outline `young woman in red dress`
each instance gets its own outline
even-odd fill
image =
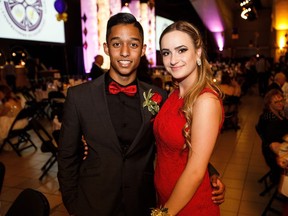
[[[217,137],[223,122],[222,93],[212,80],[212,72],[209,64],[205,56],[203,44],[199,31],[192,25],[185,21],[179,21],[165,28],[160,38],[161,55],[163,59],[163,63],[166,69],[177,83],[178,87],[173,91],[160,110],[155,119],[154,126],[154,133],[156,138],[157,152],[157,158],[155,174],[155,182],[158,198],[158,205],[166,212],[161,215],[175,215],[188,216],[193,215],[202,216],[220,215],[220,211],[219,206],[214,203],[211,198],[211,193],[213,189],[210,183],[207,167],[216,142]]]

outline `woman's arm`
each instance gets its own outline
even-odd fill
[[[217,97],[210,93],[205,93],[200,95],[195,104],[193,108],[193,122],[191,130],[192,137],[191,140],[192,149],[189,150],[188,161],[185,168],[176,185],[169,199],[166,203],[164,207],[168,208],[168,212],[172,215],[176,215],[192,198],[202,181],[208,166],[209,160],[213,151],[215,145],[219,130],[219,126],[221,122],[222,116],[221,106]],[[209,136],[206,134],[209,133]]]

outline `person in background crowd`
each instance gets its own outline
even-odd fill
[[[9,130],[18,113],[22,110],[21,101],[14,95],[12,91],[8,86],[4,85],[0,85],[0,103],[1,101],[0,108],[0,146],[5,138],[7,137]],[[28,124],[27,120],[20,120],[22,121],[18,121],[14,128],[22,128]]]
[[[25,65],[27,72],[27,76],[29,80],[31,86],[34,86],[36,82],[36,74],[38,70],[36,68],[36,64],[35,59],[34,59],[30,57],[28,57],[26,62]]]
[[[237,81],[229,76],[229,74],[224,72],[222,75],[221,80],[221,84],[219,86],[221,90],[225,95],[239,97],[241,96],[241,88]]]
[[[267,92],[273,89],[276,89],[282,92],[283,92],[282,87],[286,81],[286,77],[284,73],[280,72],[279,72],[275,74],[273,81],[268,87],[267,90]]]
[[[284,97],[287,103],[288,103],[288,84],[286,76],[285,77],[286,79],[284,84],[283,84],[281,88],[284,95]]]
[[[142,81],[147,83],[152,84],[151,74],[149,72],[149,62],[146,56],[147,55],[145,55],[141,57],[140,63],[137,70],[137,78]]]
[[[265,95],[264,100],[264,108],[262,113],[259,118],[257,126],[259,134],[259,131],[262,138],[262,152],[265,160],[267,164],[270,168],[272,173],[272,182],[277,183],[279,182],[280,176],[282,171],[277,164],[276,157],[280,146],[283,141],[283,137],[288,134],[288,120],[284,114],[284,97],[282,92],[277,89],[272,89]]]
[[[7,84],[12,90],[13,91],[17,90],[16,89],[16,69],[14,64],[12,60],[11,59],[7,59],[5,66],[4,64],[3,72],[3,76],[5,79]]]
[[[269,75],[270,64],[265,57],[266,56],[261,55],[257,61],[255,65],[257,73],[258,80],[258,84],[259,94],[260,96],[264,96],[267,90],[268,83],[268,79]]]
[[[152,85],[137,80],[137,69],[141,58],[145,53],[146,47],[143,43],[144,39],[143,27],[131,13],[120,13],[110,17],[107,24],[106,41],[104,45],[104,51],[110,58],[110,70],[93,81],[69,88],[66,97],[60,135],[58,161],[58,178],[64,204],[70,215],[85,216],[106,216],[110,215],[117,216],[150,216],[150,209],[156,205],[156,195],[153,180],[154,173],[155,141],[152,128],[155,116],[167,96],[164,90]],[[224,201],[224,185],[216,179],[212,178],[217,188],[213,193],[213,201],[219,204]],[[89,152],[83,158],[83,150],[82,136]],[[211,199],[211,192],[208,197]]]
[[[287,78],[288,74],[288,60],[285,56],[285,55],[281,56],[280,55],[279,62],[276,63],[275,66],[275,71],[283,72],[286,76]]]
[[[199,31],[190,23],[183,21],[178,21],[168,26],[163,32],[160,37],[160,50],[165,68],[178,83],[178,88],[175,89],[163,105],[155,119],[154,126],[154,132],[156,140],[157,152],[155,175],[155,185],[158,197],[158,209],[153,209],[154,215],[177,215],[181,216],[196,215],[220,215],[220,209],[211,199],[212,186],[211,188],[207,167],[217,139],[220,130],[224,120],[224,112],[221,100],[222,95],[221,91],[213,81],[213,74],[209,64],[205,55],[204,44]]]
[[[97,78],[103,74],[104,72],[104,70],[100,67],[103,65],[104,59],[102,55],[97,55],[94,57],[94,61],[91,68],[90,72],[89,77],[93,80]]]
[[[285,81],[281,88],[281,90],[282,90],[285,102],[284,105],[284,112],[286,117],[288,117],[288,84],[287,79],[285,74]]]
[[[39,72],[45,70],[43,71],[47,71],[48,70],[46,66],[42,63],[40,62],[40,58],[38,57],[35,58],[29,57],[26,62],[25,66],[27,70],[27,76],[29,80],[31,87],[35,88],[38,83],[40,77]]]
[[[251,56],[247,62],[245,63],[244,68],[244,76],[245,78],[243,83],[241,87],[242,89],[243,94],[246,94],[251,86],[257,83],[257,74],[255,65],[257,60],[255,56]]]
[[[284,145],[286,146],[283,149],[284,151],[279,152],[278,151],[276,161],[277,159],[277,163],[282,169],[284,174],[285,172],[287,176],[288,170],[288,158],[287,145],[288,143],[287,136]],[[282,216],[287,216],[288,214],[288,200],[287,196],[285,197],[283,197],[283,203]],[[283,187],[286,188],[287,186],[287,181],[283,181]],[[280,187],[281,184],[278,186]],[[281,180],[279,181],[281,182]]]

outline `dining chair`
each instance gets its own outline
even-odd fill
[[[0,148],[0,152],[1,152],[6,144],[9,144],[12,148],[17,154],[18,156],[22,156],[21,153],[24,150],[28,148],[33,147],[37,150],[37,147],[31,138],[31,135],[27,132],[32,129],[31,128],[29,123],[31,118],[32,118],[33,112],[29,107],[26,107],[21,110],[17,115],[12,124],[10,127],[7,137],[5,138],[1,147]],[[18,127],[19,123],[22,125],[26,120],[27,124],[27,125],[22,127]]]
[[[276,187],[273,193],[261,215],[262,216],[270,215],[269,212],[272,213],[273,211],[273,215],[276,215],[283,216],[283,215],[279,208],[279,203],[281,207],[283,204],[284,206],[285,200],[288,197],[285,197],[280,193],[279,192],[277,187]]]
[[[62,119],[63,112],[63,108],[66,96],[60,91],[52,91],[48,93],[49,110],[49,114],[51,121],[57,114],[58,118]]]
[[[33,91],[27,88],[24,88],[20,90],[20,92],[26,100],[26,106],[27,106],[34,109],[34,117],[38,118],[42,117],[46,117],[49,118],[47,111],[48,103],[48,99],[42,99],[39,101],[38,102]]]
[[[49,158],[41,168],[42,172],[41,176],[39,178],[40,182],[47,174],[51,168],[56,162],[57,160],[58,148],[57,143],[54,139],[50,134],[37,119],[32,119],[30,123],[33,129],[38,137],[41,141],[41,151],[44,153],[51,153],[51,155]]]
[[[240,98],[235,96],[231,96],[225,95],[225,96],[223,100],[224,114],[224,123],[221,132],[225,131],[223,130],[233,129],[236,131],[240,128],[238,124],[239,123],[238,112],[239,102]]]

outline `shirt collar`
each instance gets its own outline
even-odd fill
[[[105,83],[106,89],[108,89],[108,85],[113,81],[120,85],[120,86],[124,87],[124,86],[120,84],[116,81],[110,77],[109,73],[106,73],[105,76]],[[127,85],[125,87],[132,85],[137,85],[137,79],[136,79]]]

